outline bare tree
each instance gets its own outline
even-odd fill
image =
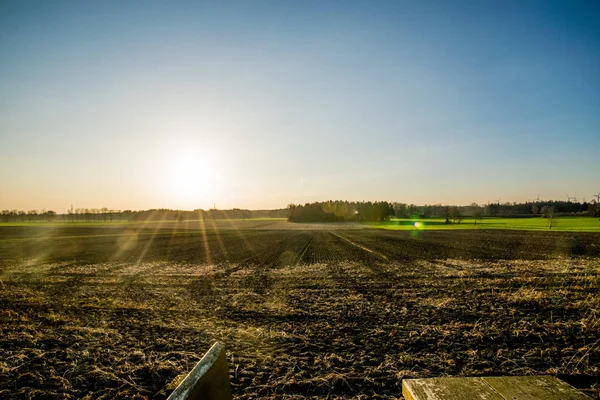
[[[478,225],[477,224],[478,219],[481,223],[483,217],[483,213],[481,209],[477,209],[474,214],[474,225]]]
[[[541,210],[542,214],[544,218],[548,218],[549,222],[549,229],[553,228],[552,227],[552,223],[555,216],[556,210],[554,206],[543,206]]]
[[[106,223],[108,215],[107,214],[109,211],[107,207],[103,207],[102,209],[101,207],[101,212],[104,223],[105,221]]]
[[[455,206],[450,209],[450,216],[454,223],[455,222],[459,223],[463,220],[463,216],[459,208]]]

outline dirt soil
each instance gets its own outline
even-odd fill
[[[198,231],[174,226],[168,228],[0,227],[0,398],[151,398],[164,399],[217,339],[227,344],[232,389],[237,399],[297,397],[332,398],[400,398],[402,379],[416,377],[551,374],[584,390],[589,396],[600,399],[600,234],[502,231],[444,231],[398,232],[374,230],[317,230],[231,229]]]

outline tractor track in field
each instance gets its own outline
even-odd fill
[[[385,255],[379,252],[366,247],[362,245],[358,244],[347,238],[339,234],[329,231],[329,233],[337,237],[346,241],[352,245],[360,249],[375,255],[381,258],[386,261],[389,261],[389,258]]]
[[[271,286],[270,270],[277,269],[285,266],[296,265],[297,261],[309,246],[313,239],[309,234],[300,231],[282,238],[266,242],[261,252],[256,254],[242,264],[251,270],[245,279],[246,283],[251,286],[256,293],[262,294],[269,290]],[[305,241],[308,236],[308,242]]]
[[[313,238],[304,250],[298,262],[302,264],[309,265],[315,263],[329,263],[361,261],[374,262],[381,262],[382,257],[374,252],[366,251],[365,249],[355,245],[341,236],[328,231],[322,231],[314,232]]]
[[[298,255],[294,263],[294,265],[298,265],[301,261],[302,260],[313,241],[315,237],[315,235],[312,235],[309,240],[301,251]]]

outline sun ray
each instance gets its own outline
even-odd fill
[[[163,222],[164,224],[166,214],[163,214],[163,215],[155,227],[153,232],[148,240],[148,241],[141,253],[140,256],[136,262],[136,266],[139,266],[140,264],[143,260],[150,247],[153,243],[154,239],[158,233],[158,231],[162,228]],[[147,222],[149,218],[150,218],[154,216],[159,211],[155,210],[146,220]]]
[[[199,222],[202,235],[205,254],[205,261],[208,265],[212,264],[212,258],[210,252],[210,246],[208,242],[208,239],[206,231],[206,227],[205,225],[203,215],[202,217],[200,210],[199,212]]]
[[[178,221],[172,225],[172,229],[171,236],[168,243],[168,248],[167,250],[169,257],[171,253],[171,245],[173,241],[173,239],[179,232],[179,221]]]
[[[225,257],[225,260],[228,261],[229,259],[228,253],[221,237],[218,226],[216,224],[214,219],[210,218],[209,220],[212,226],[212,230],[213,230],[217,240],[220,248]]]
[[[248,251],[254,255],[256,252],[254,248],[246,238],[244,235],[243,231],[229,218],[229,213],[228,215],[227,211],[223,210],[222,212],[226,218],[226,220],[229,224],[233,230],[237,231],[238,234]]]
[[[134,232],[129,232],[120,234],[117,238],[118,248],[114,254],[110,258],[111,262],[117,260],[128,250],[135,248],[138,240],[138,231]]]

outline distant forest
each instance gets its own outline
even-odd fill
[[[64,214],[59,214],[50,210],[31,210],[27,211],[9,210],[3,210],[0,214],[0,221],[5,222],[79,222],[106,222],[125,221],[130,222],[153,221],[178,221],[208,219],[238,219],[261,218],[287,218],[287,209],[263,210],[253,210],[237,209],[222,210],[212,209],[208,210],[198,209],[191,211],[164,209],[153,209],[140,211],[124,210],[111,210],[107,208],[78,208],[70,210]]]
[[[553,201],[543,201],[520,203],[495,203],[484,205],[473,204],[466,206],[451,206],[439,204],[418,206],[413,204],[382,202],[327,201],[310,203],[303,205],[289,204],[288,209],[288,220],[295,222],[330,222],[353,221],[383,221],[392,217],[401,218],[445,218],[450,222],[460,222],[464,217],[479,218],[484,216],[509,217],[556,216],[562,215],[600,216],[600,207],[596,201],[589,203],[585,202]]]
[[[332,201],[308,203],[302,205],[291,204],[285,209],[263,210],[232,209],[226,210],[212,209],[208,210],[198,209],[191,211],[164,209],[153,209],[140,211],[124,210],[111,210],[107,208],[71,208],[67,213],[59,214],[51,210],[3,210],[0,214],[0,222],[108,222],[125,221],[130,222],[153,221],[178,221],[212,219],[288,218],[291,222],[330,222],[353,221],[383,221],[392,218],[446,218],[451,222],[460,222],[463,218],[502,217],[563,216],[567,215],[600,217],[600,204],[595,200],[591,202],[555,201],[540,201],[521,203],[493,203],[485,205],[472,204],[467,206],[429,205],[418,205],[393,202],[366,202]]]

